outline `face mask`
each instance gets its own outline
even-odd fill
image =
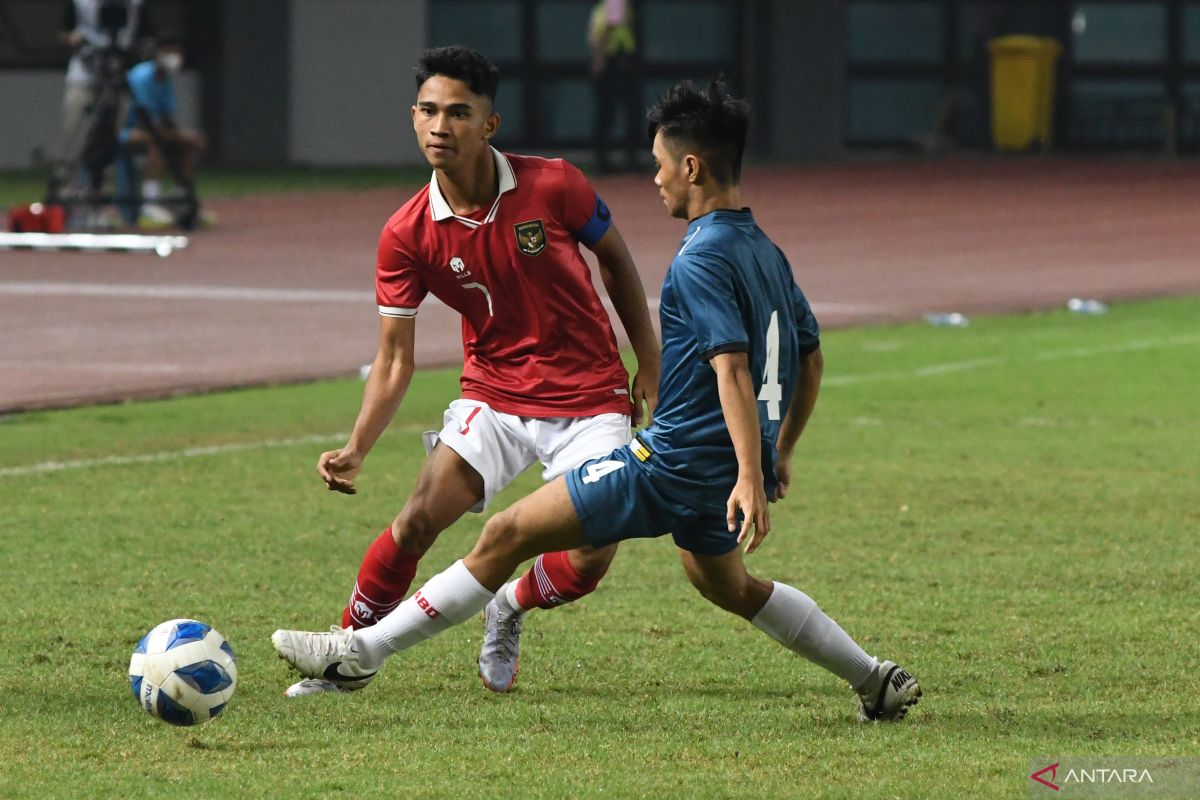
[[[178,73],[182,66],[183,59],[181,53],[168,53],[158,56],[158,62],[161,67],[169,73],[174,74]]]

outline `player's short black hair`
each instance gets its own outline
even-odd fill
[[[682,141],[696,147],[717,181],[725,185],[737,184],[740,180],[741,166],[749,122],[750,106],[746,100],[735,98],[727,93],[722,81],[719,77],[702,90],[689,81],[681,82],[670,89],[648,110],[648,132],[651,143],[660,130],[664,137]]]
[[[489,58],[479,51],[463,46],[455,45],[424,50],[419,60],[416,75],[416,84],[418,91],[429,78],[438,75],[463,81],[474,94],[488,97],[494,102],[500,79],[499,69]]]

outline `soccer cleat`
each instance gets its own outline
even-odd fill
[[[272,636],[272,643],[280,657],[288,662],[291,667],[310,679],[323,679],[350,690],[361,689],[367,685],[377,672],[358,665],[359,652],[353,636],[353,629],[333,625],[328,632],[307,632],[287,630],[276,630]]]
[[[916,679],[910,673],[891,661],[884,661],[879,664],[876,674],[859,693],[860,703],[858,718],[860,722],[885,721],[898,722],[904,718],[910,707],[918,703],[923,692]]]
[[[292,698],[331,692],[348,693],[356,690],[347,686],[343,686],[323,678],[318,679],[306,678],[286,688],[284,697]]]
[[[494,597],[483,610],[483,618],[485,629],[481,651],[478,662],[480,677],[485,687],[494,692],[507,693],[515,683],[518,671],[521,629],[524,613],[513,609],[505,599],[502,604]]]

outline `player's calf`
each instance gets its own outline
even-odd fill
[[[747,571],[737,549],[721,556],[706,556],[680,550],[681,562],[690,581],[705,599],[724,610],[750,620],[754,618],[767,602],[773,591],[774,584],[751,576]]]

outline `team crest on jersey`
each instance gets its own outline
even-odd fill
[[[518,248],[523,253],[530,256],[537,256],[546,248],[547,242],[544,227],[541,219],[519,223],[514,226]]]

